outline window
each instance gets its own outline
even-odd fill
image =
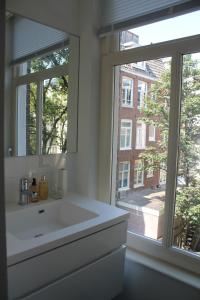
[[[124,150],[131,149],[132,137],[132,121],[130,120],[121,120],[120,137],[120,150]]]
[[[146,141],[146,125],[143,123],[137,122],[136,125],[136,149],[145,149]]]
[[[155,126],[151,125],[149,125],[149,141],[155,141],[156,135],[156,131]]]
[[[122,76],[122,106],[127,107],[132,107],[133,105],[133,79]]]
[[[136,160],[134,166],[134,188],[140,187],[144,185],[144,168],[142,160]]]
[[[110,114],[107,120],[111,139],[107,139],[108,150],[106,154],[111,157],[107,169],[104,163],[102,175],[100,198],[105,199],[104,195],[111,195],[111,203],[130,211],[128,226],[128,239],[127,244],[134,249],[140,251],[200,274],[199,250],[200,244],[200,202],[200,187],[199,183],[200,175],[199,135],[200,129],[200,95],[198,83],[200,79],[200,37],[196,36],[174,41],[167,43],[135,48],[125,51],[110,53],[103,57],[103,65],[105,69],[106,81],[102,83],[102,98],[104,102],[102,106],[102,112],[110,110]],[[119,82],[119,78],[112,78],[119,75],[118,70],[125,64],[135,63],[139,61],[146,61],[146,65],[153,66],[159,58],[159,67],[143,75],[149,76],[149,91],[145,105],[139,112],[135,108],[133,122],[139,129],[134,129],[136,136],[136,144],[142,144],[141,139],[137,139],[137,133],[141,132],[141,122],[148,126],[153,123],[156,128],[156,135],[160,137],[144,149],[133,148],[131,153],[123,153],[123,159],[130,162],[130,186],[126,197],[120,200],[116,198],[116,185],[113,178],[117,178],[116,173],[118,162],[120,158],[120,151],[117,152],[118,128],[118,122],[123,116],[122,111],[114,110],[114,105],[119,108],[119,93],[108,82]],[[142,175],[142,160],[146,171],[146,163],[153,154],[153,176],[146,181]],[[156,101],[150,99],[153,92],[156,96]],[[108,135],[107,131],[102,138],[104,143]],[[135,185],[143,183],[139,189],[134,189]],[[149,64],[149,57],[154,64]],[[113,97],[111,102],[111,92],[113,92]],[[102,134],[105,129],[102,124]],[[136,160],[135,165],[131,160]],[[155,74],[159,69],[160,73]]]
[[[43,56],[34,58],[35,59],[29,59],[28,61],[21,63],[17,66],[16,65],[16,70],[17,76],[23,76],[31,73],[35,73],[38,72],[38,65],[40,70],[40,71],[48,69],[55,68],[55,66],[59,65],[59,66],[68,64],[69,62],[69,48],[64,48],[47,54]],[[56,60],[51,59],[54,57]]]
[[[182,60],[183,65],[182,68],[182,90],[180,120],[179,126],[180,128],[179,151],[178,162],[178,168],[176,176],[177,180],[174,220],[173,237],[173,246],[195,254],[200,255],[200,141],[199,137],[200,125],[200,89],[199,85],[200,75],[200,51],[199,53],[183,55]]]
[[[118,190],[125,190],[129,189],[129,185],[130,169],[130,162],[121,162],[119,163],[118,180]]]
[[[135,63],[137,64],[133,64],[138,68],[144,70],[146,69],[146,62],[144,61],[140,62]]]
[[[69,83],[68,70],[68,49],[63,49],[51,53],[46,56],[39,58],[34,58],[22,64],[15,66],[16,75],[15,80],[16,84],[17,116],[17,155],[20,156],[25,155],[48,154],[65,153],[67,149],[67,138],[68,108],[68,87]],[[32,83],[30,80],[30,75],[34,80]]]
[[[138,108],[142,108],[144,106],[144,102],[147,95],[147,83],[143,81],[138,80],[138,105],[137,103],[138,107]]]

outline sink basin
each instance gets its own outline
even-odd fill
[[[7,231],[18,239],[22,240],[35,239],[48,234],[70,226],[84,222],[97,217],[98,215],[91,211],[66,201],[58,200],[47,203],[36,205],[31,206],[9,213],[6,218],[7,227]]]

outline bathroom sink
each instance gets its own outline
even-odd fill
[[[98,216],[97,214],[87,209],[77,206],[74,204],[61,200],[51,201],[50,203],[46,203],[37,205],[31,205],[22,209],[7,214],[6,222],[7,224],[7,231],[18,239],[22,240],[35,239],[67,227],[87,221],[92,219]]]

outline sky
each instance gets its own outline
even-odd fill
[[[139,43],[142,45],[147,45],[151,43],[156,43],[170,40],[179,38],[193,35],[200,34],[200,11],[198,11],[191,13],[187,14],[177,17],[147,25],[133,29],[132,31],[138,35],[139,35]]]

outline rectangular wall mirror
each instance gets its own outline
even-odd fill
[[[77,151],[77,129],[78,97],[79,52],[79,37],[72,35],[14,14],[7,12],[6,17],[6,37],[5,102],[5,156],[17,156],[40,155],[57,154]]]

